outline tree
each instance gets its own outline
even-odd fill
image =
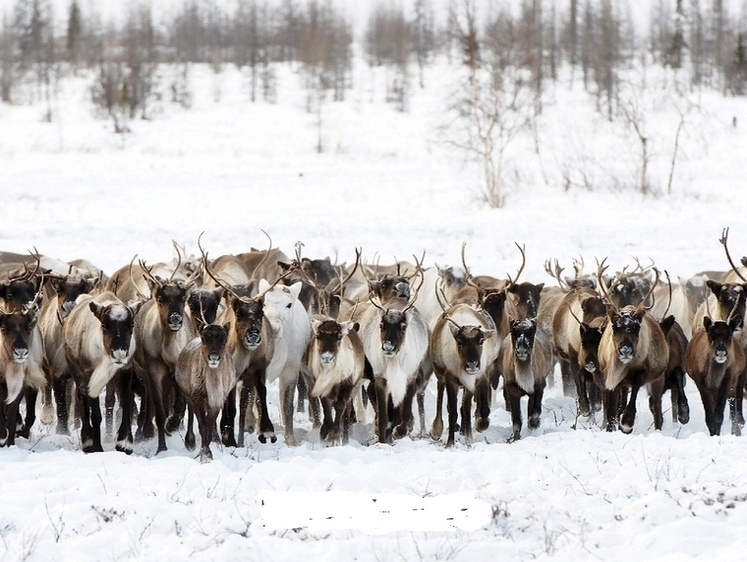
[[[482,48],[479,37],[474,3],[470,0],[465,0],[461,10],[450,13],[450,26],[460,47],[464,73],[452,97],[450,112],[452,120],[449,124],[450,136],[446,143],[461,150],[478,161],[482,169],[483,181],[483,191],[486,201],[491,208],[500,208],[505,204],[506,160],[508,149],[517,138],[530,129],[534,118],[535,96],[533,90],[534,78],[529,70],[504,57],[500,51],[492,51]]]
[[[83,40],[82,35],[83,31],[82,16],[77,0],[72,0],[69,11],[66,36],[66,59],[71,65],[76,73],[82,57]]]
[[[402,9],[386,4],[378,3],[369,19],[365,42],[365,48],[370,66],[384,66],[387,70],[386,100],[397,104],[400,111],[405,110],[409,83],[408,67],[409,57],[413,49],[411,38],[412,34],[409,23],[406,18]]]

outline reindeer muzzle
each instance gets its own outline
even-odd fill
[[[220,365],[221,359],[221,355],[217,353],[212,353],[208,355],[207,360],[207,364],[210,369],[215,369]]]
[[[584,365],[584,369],[588,372],[592,374],[597,371],[597,366],[596,362],[592,360],[588,360]]]
[[[12,358],[13,362],[20,364],[24,363],[28,359],[29,353],[28,348],[14,348],[13,351],[13,356]]]
[[[335,356],[335,354],[331,352],[323,352],[320,356],[320,361],[323,366],[328,366],[332,364],[334,360]]]
[[[123,349],[113,349],[110,355],[113,362],[118,365],[124,365],[129,359],[129,355],[127,351]]]
[[[725,363],[728,359],[728,353],[725,345],[721,344],[716,347],[714,354],[714,361],[719,364]]]
[[[474,376],[479,372],[480,368],[480,361],[467,361],[465,365],[465,372],[469,375]]]
[[[249,351],[256,349],[262,342],[262,337],[261,332],[257,327],[252,327],[246,332],[244,339],[244,345]]]
[[[634,356],[634,351],[633,346],[627,343],[622,343],[618,348],[618,358],[621,363],[626,364],[632,361]]]
[[[64,318],[74,309],[75,305],[75,301],[64,301],[62,305],[62,309],[61,316]]]
[[[169,329],[173,332],[179,331],[183,324],[183,316],[176,312],[174,312],[169,315],[168,320],[168,325]]]
[[[410,287],[408,283],[402,282],[398,282],[394,287],[393,291],[394,297],[404,298],[406,299],[410,299]]]
[[[390,341],[386,341],[382,342],[382,351],[384,356],[394,356],[396,353],[396,346]]]

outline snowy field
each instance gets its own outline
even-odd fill
[[[601,174],[597,190],[564,189],[559,165],[588,149],[602,169],[620,165],[620,182],[634,175],[634,146],[629,136],[605,124],[579,92],[560,85],[551,90],[542,119],[540,155],[519,142],[510,157],[517,174],[502,210],[490,210],[482,200],[479,170],[443,144],[444,96],[450,84],[450,69],[443,64],[430,70],[425,91],[413,89],[408,111],[401,114],[383,102],[382,76],[359,63],[347,103],[324,105],[323,118],[324,153],[316,154],[315,116],[306,112],[295,74],[281,68],[278,104],[248,103],[247,79],[228,65],[220,75],[195,67],[192,78],[193,107],[188,111],[163,101],[153,121],[132,121],[130,135],[114,135],[111,122],[93,115],[86,78],[63,80],[52,123],[42,122],[43,104],[0,105],[0,250],[22,252],[31,248],[66,261],[84,256],[110,273],[138,254],[149,262],[171,259],[172,238],[195,252],[198,233],[212,256],[266,246],[262,228],[287,252],[300,240],[307,256],[339,255],[339,261],[352,261],[355,246],[384,262],[426,252],[426,263],[457,264],[463,240],[473,273],[514,274],[521,260],[513,242],[527,245],[527,265],[523,279],[552,283],[543,270],[544,259],[557,258],[569,267],[573,256],[608,258],[614,269],[648,257],[675,276],[728,267],[717,237],[730,225],[732,253],[747,254],[747,101],[703,94],[684,134],[671,195],[642,196]],[[655,433],[643,395],[633,435],[604,433],[595,420],[577,419],[575,405],[555,386],[546,393],[541,427],[509,446],[510,418],[501,406],[492,412],[490,428],[470,448],[460,443],[451,451],[427,438],[407,438],[390,447],[371,443],[372,426],[355,425],[350,446],[325,449],[303,413],[295,420],[300,446],[260,444],[252,434],[245,449],[213,448],[215,461],[201,465],[186,451],[180,433],[167,439],[169,450],[155,457],[156,441],[137,444],[132,457],[117,453],[108,441],[102,454],[83,455],[78,436],[61,437],[39,423],[16,447],[0,449],[0,560],[213,560],[232,556],[247,560],[520,560],[540,558],[563,560],[636,560],[739,559],[747,549],[747,440],[730,436],[708,437],[699,396],[690,380],[691,422],[684,427],[672,422],[667,395],[664,430]],[[269,529],[262,526],[258,494],[267,491],[393,494],[424,498],[465,494],[488,507],[489,519],[477,531],[415,531],[403,517],[397,530],[377,535],[358,530]],[[651,119],[658,144],[650,172],[655,189],[665,191],[674,127],[670,114]],[[277,392],[271,392],[270,414],[278,421]],[[431,422],[434,400],[431,388],[425,402]]]

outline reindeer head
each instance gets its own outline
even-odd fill
[[[283,327],[290,319],[292,314],[292,310],[295,303],[301,303],[298,299],[302,288],[303,283],[299,281],[290,286],[280,285],[271,286],[266,280],[262,279],[259,283],[259,291],[264,294],[264,311],[273,328],[276,338],[282,338],[283,334]]]
[[[629,305],[619,309],[612,307],[608,310],[609,327],[612,331],[612,339],[614,343],[618,359],[621,363],[626,364],[632,361],[635,355],[640,333],[643,318],[646,312],[644,308]]]
[[[162,325],[171,331],[176,332],[180,330],[183,324],[186,303],[189,289],[180,281],[167,281],[155,276],[155,282],[148,279],[151,295],[155,298]]]
[[[443,292],[448,295],[453,295],[463,288],[467,285],[467,280],[463,270],[449,266],[441,267],[437,264],[434,266],[437,268],[439,277],[443,285]]]
[[[536,319],[532,318],[530,319],[520,320],[510,319],[510,332],[515,358],[522,363],[528,361],[531,357],[532,350],[536,333]]]
[[[716,363],[721,364],[726,363],[733,336],[733,335],[742,324],[742,320],[741,316],[737,315],[730,318],[728,322],[718,321],[714,322],[710,317],[705,316],[703,320],[703,325],[707,334],[709,345],[713,353],[713,359]]]
[[[532,318],[537,316],[538,309],[540,300],[541,292],[544,287],[544,283],[534,284],[526,282],[520,283],[510,283],[506,289],[514,298],[515,304],[519,313],[521,318]]]
[[[203,289],[193,289],[189,294],[187,301],[194,327],[199,334],[204,326],[214,323],[217,316],[220,303],[224,293],[224,289],[220,287],[212,291]]]
[[[387,357],[393,357],[398,353],[404,343],[405,335],[407,327],[407,319],[404,311],[390,309],[383,312],[380,318],[380,329],[381,347],[383,355]]]
[[[93,300],[89,303],[89,307],[101,324],[104,347],[106,352],[115,364],[124,365],[129,361],[134,350],[134,318],[140,306],[140,302],[132,306],[116,303],[104,305]]]
[[[211,369],[216,369],[220,364],[226,351],[226,345],[228,336],[229,324],[220,325],[214,324],[208,324],[201,329],[200,336],[202,347],[202,354],[206,364]]]
[[[6,356],[12,359],[12,361],[19,364],[23,364],[29,358],[29,347],[32,331],[36,324],[35,317],[32,310],[28,310],[23,312],[18,311],[10,313],[0,312],[0,332],[2,335],[2,344]]]
[[[62,319],[66,318],[75,306],[77,298],[81,295],[91,293],[99,283],[99,278],[86,278],[75,275],[68,275],[63,277],[52,276],[49,280],[58,298],[58,316]]]
[[[481,362],[483,347],[485,340],[495,335],[495,330],[483,330],[478,326],[469,325],[461,326],[450,320],[449,326],[451,333],[455,340],[460,363],[463,369],[468,375],[473,376],[478,374],[483,366]]]
[[[314,337],[312,345],[316,347],[319,359],[322,367],[329,367],[334,363],[340,348],[341,343],[351,330],[358,331],[358,324],[351,321],[339,323],[331,319],[312,318],[311,321]]]
[[[235,329],[244,348],[250,351],[256,350],[262,343],[262,327],[264,316],[264,302],[262,298],[252,298],[229,295],[229,306],[234,313],[235,323]]]
[[[585,370],[591,374],[595,373],[599,368],[598,350],[606,322],[606,317],[597,317],[589,323],[581,322],[579,327],[581,338],[581,346],[579,352],[578,362]]]
[[[721,318],[727,318],[731,315],[737,315],[741,318],[744,318],[745,312],[745,305],[747,293],[747,283],[743,284],[733,283],[720,283],[709,279],[706,283],[716,297],[719,311]]]

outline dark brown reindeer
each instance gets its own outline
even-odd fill
[[[348,442],[348,430],[351,420],[353,393],[360,387],[363,378],[366,360],[363,345],[357,332],[359,328],[358,324],[351,322],[339,322],[327,316],[317,315],[310,318],[313,335],[308,345],[305,357],[306,368],[311,379],[310,396],[321,399],[324,419],[320,429],[320,436],[322,440],[331,445]]]
[[[512,442],[520,439],[522,424],[520,401],[522,396],[528,396],[527,414],[529,427],[534,430],[540,426],[543,393],[552,365],[552,348],[549,337],[542,330],[537,328],[536,318],[519,320],[510,319],[511,332],[502,343],[498,360],[502,374],[512,419],[512,434],[508,441]]]
[[[608,291],[603,282],[603,274],[604,268],[600,266],[598,274],[599,283],[608,306],[607,317],[608,321],[599,344],[598,360],[600,376],[594,381],[604,393],[604,408],[607,431],[613,431],[617,425],[618,399],[621,390],[630,389],[629,400],[619,421],[619,427],[625,433],[631,433],[635,422],[637,396],[641,387],[663,377],[667,366],[668,352],[666,339],[657,321],[646,312],[649,307],[643,304],[637,306],[627,305],[618,309],[608,298]],[[655,420],[661,420],[661,412],[656,412],[654,416]],[[647,294],[641,301],[645,303],[651,294]],[[658,270],[656,276],[658,281]]]
[[[150,432],[146,429],[155,413],[158,442],[157,453],[166,450],[165,435],[178,429],[184,415],[184,400],[176,386],[174,375],[177,359],[181,351],[195,336],[191,322],[185,322],[186,316],[185,308],[189,293],[195,283],[194,278],[186,281],[174,279],[174,275],[166,280],[152,274],[142,260],[139,265],[143,271],[151,296],[143,305],[135,320],[135,335],[137,344],[134,359],[136,371],[146,390],[146,396],[142,403],[143,434],[147,436]],[[178,270],[178,264],[173,273]]]
[[[176,363],[175,378],[177,385],[185,397],[189,406],[188,422],[185,445],[190,451],[195,448],[195,440],[193,426],[193,416],[197,417],[201,441],[201,447],[199,457],[202,463],[213,459],[210,448],[217,417],[229,394],[236,385],[237,377],[232,356],[227,347],[229,325],[206,324],[202,329],[199,337],[192,340],[180,353]]]
[[[46,380],[40,367],[41,357],[41,349],[35,349],[33,340],[36,329],[36,314],[32,305],[23,311],[11,312],[0,312],[0,446],[5,445],[11,446],[15,443],[19,406],[24,389],[31,388],[37,390],[45,386]],[[42,298],[39,292],[38,299]]]
[[[700,393],[704,406],[706,422],[710,435],[720,435],[726,401],[729,397],[739,390],[738,385],[740,376],[745,368],[745,356],[741,343],[736,340],[735,333],[743,321],[736,314],[725,321],[714,321],[708,316],[704,317],[702,327],[695,332],[687,347],[685,365],[687,372],[694,381]],[[737,435],[741,433],[736,411],[731,411],[732,433]]]
[[[127,371],[135,349],[135,338],[134,334],[135,316],[141,304],[139,300],[127,306],[111,292],[107,291],[95,296],[83,296],[78,299],[78,304],[70,313],[63,326],[64,345],[66,360],[83,406],[83,416],[81,432],[81,446],[85,452],[102,451],[100,428],[101,422],[101,412],[98,397],[107,384],[122,370]],[[120,376],[117,381],[121,398],[123,414],[117,437],[116,449],[130,455],[133,445],[131,419],[133,401],[131,376]]]

